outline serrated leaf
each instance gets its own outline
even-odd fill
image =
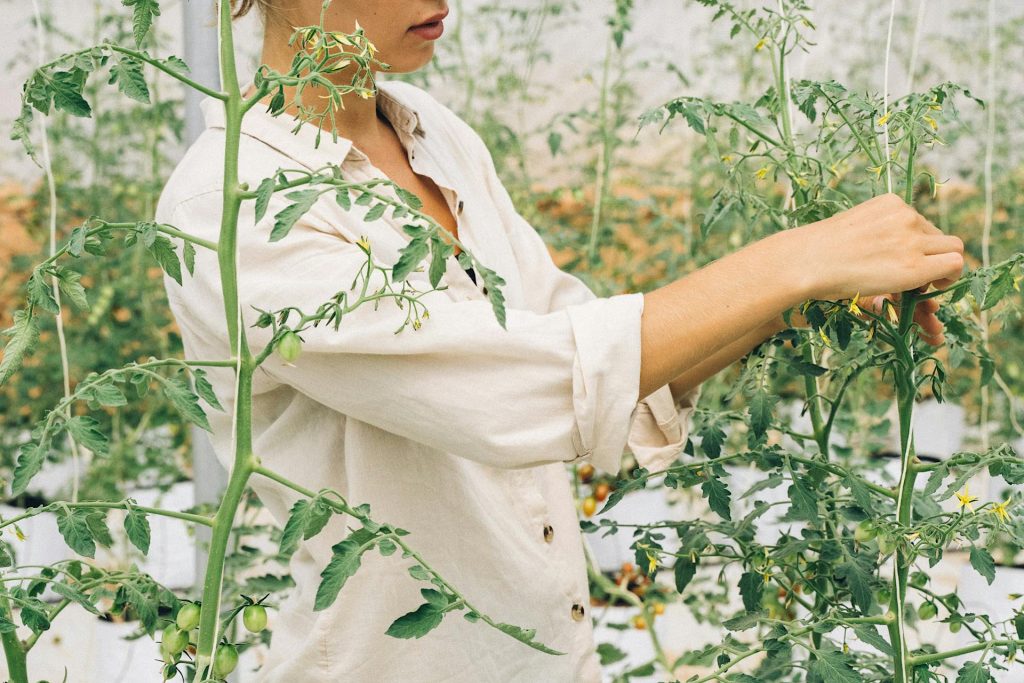
[[[163,270],[175,280],[181,286],[182,282],[181,265],[173,243],[166,237],[162,235],[157,235],[153,240],[152,245],[147,248],[157,261]]]
[[[805,476],[794,476],[793,482],[788,489],[791,502],[791,515],[799,519],[813,522],[818,519],[818,507],[816,494]]]
[[[85,289],[80,283],[81,274],[67,268],[62,268],[57,271],[58,285],[61,292],[80,310],[89,310],[89,305]]]
[[[151,530],[147,515],[145,512],[133,506],[125,517],[123,523],[127,536],[131,543],[141,551],[143,555],[147,555],[151,541]]]
[[[730,506],[731,494],[727,486],[716,475],[711,475],[701,486],[702,492],[707,499],[712,510],[725,520],[731,520],[731,511]]]
[[[380,218],[388,207],[388,204],[382,202],[374,205],[365,213],[363,220],[366,222],[371,222]]]
[[[191,241],[185,240],[183,244],[183,255],[182,253],[183,260],[190,275],[194,276],[194,270],[196,253],[196,249]]]
[[[303,529],[303,538],[307,540],[315,536],[323,529],[330,519],[333,513],[333,509],[328,505],[324,499],[318,497],[312,500],[307,512],[305,520],[305,525]]]
[[[741,577],[738,585],[740,593],[744,606],[747,612],[757,612],[761,607],[761,603],[764,587],[764,580],[761,574],[750,572],[744,572]]]
[[[206,378],[206,372],[201,368],[193,368],[193,374],[195,387],[198,394],[207,404],[216,409],[223,411],[223,407],[217,398],[215,393],[211,384]]]
[[[824,683],[861,683],[863,678],[851,667],[851,658],[837,651],[819,650],[810,668],[810,674],[816,676]]]
[[[969,556],[971,565],[980,575],[984,577],[989,585],[993,583],[995,576],[995,564],[994,559],[987,549],[974,546],[972,546]]]
[[[751,427],[756,435],[762,436],[766,433],[771,422],[772,412],[772,397],[764,389],[759,389],[753,395],[750,400],[749,407],[750,421]]]
[[[310,500],[305,498],[299,498],[291,508],[289,517],[282,532],[279,552],[286,557],[290,557],[297,548],[303,534],[309,514]]]
[[[972,661],[964,664],[958,672],[956,683],[988,683],[993,680],[989,669],[983,664]]]
[[[311,209],[318,199],[320,192],[314,188],[289,193],[285,196],[294,202],[275,214],[275,224],[268,239],[271,243],[285,238],[299,219]]]
[[[11,337],[4,349],[4,354],[0,362],[0,385],[6,383],[10,376],[20,368],[24,358],[35,346],[38,340],[39,328],[34,316],[29,316],[25,310],[20,309],[13,312],[13,325],[3,333]]]
[[[355,574],[361,563],[361,555],[370,545],[363,545],[375,538],[377,535],[364,529],[357,529],[350,534],[348,538],[332,546],[333,557],[320,575],[322,579],[315,596],[314,611],[319,611],[325,609],[333,604],[348,578]]]
[[[122,5],[133,8],[133,34],[137,46],[141,47],[152,25],[155,18],[160,15],[160,9],[157,0],[122,0]]]
[[[78,604],[88,611],[98,616],[102,616],[102,612],[94,606],[93,599],[73,587],[61,582],[54,582],[49,584],[49,587],[56,593]]]
[[[96,544],[82,509],[75,509],[70,514],[63,510],[58,511],[56,517],[58,529],[68,546],[76,553],[91,558],[95,558]]]
[[[66,424],[66,428],[71,437],[78,443],[98,455],[107,455],[108,439],[100,429],[100,423],[93,418],[85,415],[73,416]]]
[[[405,614],[398,618],[390,625],[385,633],[390,636],[398,638],[419,638],[428,633],[441,623],[444,613],[436,606],[428,602],[422,604],[415,610]]]
[[[856,560],[848,560],[836,566],[835,571],[837,576],[845,581],[847,588],[851,594],[853,604],[860,610],[862,614],[867,615],[873,600],[870,574]]]
[[[675,585],[677,592],[682,593],[693,579],[696,573],[697,567],[697,563],[691,562],[689,558],[677,557],[674,567],[674,575]]]
[[[254,219],[256,223],[262,220],[265,215],[276,184],[274,178],[264,178],[257,188],[256,195],[254,213]]]
[[[165,395],[184,418],[207,431],[212,432],[206,416],[199,404],[197,396],[180,376],[162,380],[161,385]]]
[[[403,202],[411,208],[417,210],[422,208],[423,204],[418,196],[402,187],[395,186],[396,193]]]
[[[87,509],[84,515],[85,520],[95,542],[100,545],[108,548],[112,546],[114,541],[106,521],[108,511],[105,509]]]
[[[890,657],[894,656],[894,651],[888,641],[879,633],[877,625],[867,624],[854,624],[853,629],[857,636],[861,641],[874,647],[884,654]]]
[[[110,77],[107,84],[116,83],[120,92],[132,99],[146,104],[150,104],[150,94],[145,79],[141,62],[132,58],[125,58],[113,65],[110,70]]]
[[[396,282],[400,282],[404,280],[426,256],[428,252],[428,242],[426,238],[419,236],[411,239],[409,243],[400,250],[400,256],[392,268],[392,280]]]
[[[41,444],[29,443],[21,447],[19,458],[15,466],[12,478],[12,496],[16,496],[25,491],[28,484],[31,480],[41,469],[48,449]]]

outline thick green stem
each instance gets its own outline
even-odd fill
[[[27,668],[27,652],[14,630],[0,634],[0,639],[3,645],[10,683],[29,683]],[[6,587],[0,587],[0,608],[5,616],[13,622],[13,615],[7,593]]]
[[[235,65],[230,3],[220,0],[219,14],[221,82],[228,95],[224,104],[226,113],[222,219],[218,248],[218,256],[230,347],[236,351],[237,370],[235,403],[234,460],[227,486],[215,517],[203,587],[201,615],[196,650],[196,680],[200,682],[211,675],[213,661],[220,636],[220,612],[226,551],[237,511],[245,491],[248,480],[257,464],[252,452],[251,426],[252,418],[251,387],[255,366],[239,322],[238,284],[236,262],[237,230],[239,208],[242,200],[238,183],[238,154],[242,115],[242,95],[239,89]]]

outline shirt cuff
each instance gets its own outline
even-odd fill
[[[682,396],[679,401],[675,401],[667,383],[637,403],[633,414],[627,445],[639,465],[652,472],[665,469],[675,462],[689,435],[689,420],[695,409],[703,388],[702,383]]]
[[[577,348],[573,371],[573,399],[577,422],[572,434],[574,446],[578,455],[572,462],[587,457],[595,467],[615,476],[619,473],[638,399],[640,367],[640,325],[644,302],[643,292],[617,295],[565,307],[572,322]]]

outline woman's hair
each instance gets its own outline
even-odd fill
[[[265,23],[269,21],[280,21],[283,17],[283,10],[279,4],[285,0],[231,0],[231,4],[234,10],[232,17],[236,20],[246,15],[254,6],[257,7]]]

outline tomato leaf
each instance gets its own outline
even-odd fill
[[[285,196],[294,202],[275,214],[275,223],[268,240],[272,242],[285,238],[299,219],[310,210],[317,200],[320,194],[319,190],[313,189],[307,189],[289,193]]]
[[[989,669],[984,665],[978,662],[968,662],[963,665],[958,672],[956,683],[988,683],[993,680]]]
[[[753,612],[758,611],[761,607],[761,602],[765,583],[762,575],[752,572],[744,572],[741,577],[738,586],[745,609],[749,612]]]
[[[978,573],[984,577],[989,585],[993,583],[995,576],[995,564],[994,559],[987,549],[972,546],[969,556],[970,562],[972,566]]]
[[[123,521],[123,525],[128,538],[144,555],[148,555],[151,539],[151,530],[147,515],[145,512],[133,506],[129,510]]]
[[[133,34],[137,46],[141,46],[153,23],[154,18],[160,15],[160,9],[157,0],[121,0],[124,6],[133,8]]]
[[[398,638],[419,638],[431,631],[441,623],[444,614],[440,607],[428,602],[422,604],[415,610],[405,614],[398,618],[390,625],[385,633],[390,636]]]
[[[4,384],[12,374],[19,369],[25,356],[35,347],[39,336],[39,328],[34,316],[30,315],[24,310],[16,310],[13,314],[13,326],[0,333],[11,337],[4,349],[3,357],[0,361],[0,385]]]
[[[730,491],[726,485],[715,475],[710,475],[708,479],[701,485],[702,492],[707,499],[712,510],[725,520],[731,520],[731,511],[730,507],[731,495]]]
[[[814,680],[826,683],[861,683],[862,677],[851,667],[851,658],[838,651],[819,650],[810,668],[809,679],[813,676]]]
[[[79,508],[69,513],[65,510],[58,510],[56,517],[58,529],[68,546],[76,553],[91,558],[95,558],[96,545],[83,509]]]
[[[332,546],[333,555],[331,560],[321,573],[322,580],[317,590],[313,611],[319,611],[325,609],[333,604],[348,578],[355,574],[361,563],[361,555],[371,546],[376,534],[361,528],[354,531],[344,540]]]

